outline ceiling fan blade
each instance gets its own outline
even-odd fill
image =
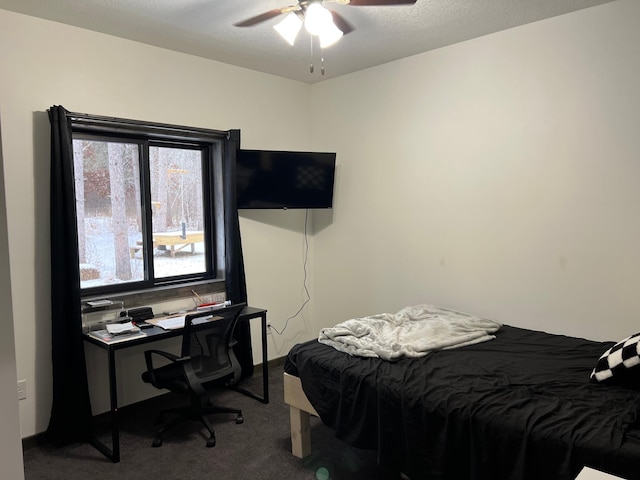
[[[348,34],[354,30],[354,27],[345,20],[344,17],[339,14],[333,10],[328,9],[332,15],[334,23],[338,29],[342,31],[344,35]]]
[[[281,14],[292,10],[292,7],[283,7],[285,8],[274,9],[253,17],[249,18],[245,20],[234,24],[234,26],[241,27],[245,27],[252,26],[267,20],[275,17]]]
[[[356,6],[383,6],[394,5],[415,4],[417,0],[352,0],[345,2],[349,5]],[[337,3],[343,3],[341,0]]]

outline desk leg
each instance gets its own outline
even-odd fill
[[[115,464],[120,461],[119,434],[118,412],[117,389],[116,375],[115,358],[115,352],[113,349],[109,349],[109,379],[111,418],[112,440],[112,445],[113,455],[112,460]]]
[[[269,402],[269,398],[268,363],[267,340],[267,322],[266,313],[261,315],[262,350],[263,370],[263,403],[268,404]]]
[[[261,397],[241,387],[235,387],[236,390],[244,394],[260,401],[265,404],[269,404],[268,367],[267,336],[267,320],[266,313],[262,313],[260,316],[261,320],[261,330],[262,350],[263,374],[262,378],[263,384],[263,393]]]
[[[118,412],[116,374],[115,367],[115,351],[108,347],[108,372],[109,380],[110,402],[110,418],[112,442],[112,448],[110,449],[103,443],[95,437],[91,439],[91,444],[104,455],[115,463],[120,462],[119,433]]]

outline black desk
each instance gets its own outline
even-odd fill
[[[92,440],[93,446],[115,463],[120,461],[119,429],[118,416],[117,383],[116,377],[115,351],[168,338],[182,336],[182,329],[174,330],[165,330],[158,327],[143,330],[147,337],[133,339],[128,341],[112,344],[107,344],[86,334],[83,335],[84,340],[107,351],[108,357],[108,366],[110,401],[110,416],[112,443],[111,449],[96,438]],[[267,340],[267,325],[266,310],[252,307],[245,307],[240,315],[239,320],[247,322],[254,318],[261,318],[263,389],[262,396],[258,395],[240,387],[234,388],[238,391],[264,403],[269,403]]]

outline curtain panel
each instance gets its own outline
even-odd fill
[[[247,297],[246,283],[237,205],[236,196],[236,153],[240,146],[240,130],[230,130],[225,145],[223,172],[224,181],[225,223],[225,271],[227,298],[233,303],[248,302]],[[242,367],[242,377],[244,378],[252,375],[254,370],[250,327],[249,322],[240,322],[236,328],[235,338],[238,342],[235,352]]]
[[[46,433],[49,441],[55,444],[62,444],[78,441],[89,441],[92,431],[92,419],[82,332],[80,277],[77,234],[71,122],[68,111],[60,106],[53,106],[48,110],[51,127],[50,227],[51,243],[51,314],[53,389],[53,400],[49,425]]]

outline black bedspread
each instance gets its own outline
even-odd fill
[[[377,359],[353,357],[313,341],[294,346],[288,356],[284,370],[300,377],[305,393],[325,424],[333,428],[337,436],[357,447],[376,449],[381,466],[406,473],[412,479],[574,479],[584,464],[629,478],[640,478],[640,434],[635,430],[640,406],[640,391],[589,383],[589,375],[600,355],[613,344],[503,326],[494,340],[458,349],[435,352],[423,358],[389,362]]]

